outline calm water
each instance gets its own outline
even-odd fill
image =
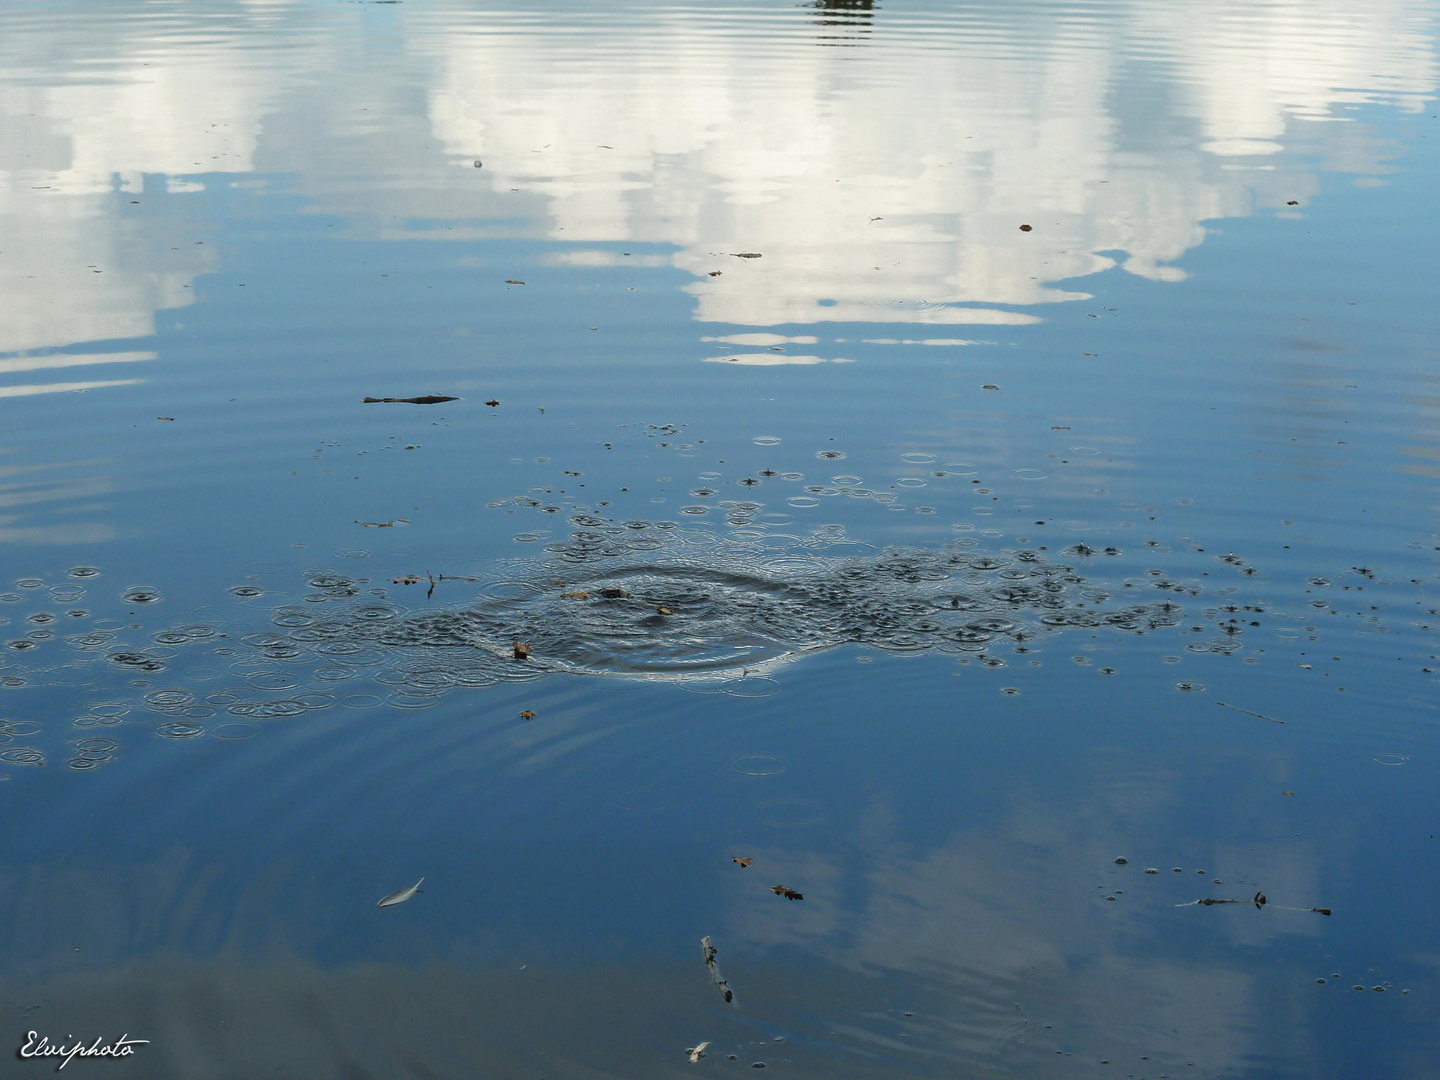
[[[122,1062],[74,1060],[65,1074],[116,1077],[694,1077],[766,1067],[803,1077],[1419,1077],[1440,1075],[1437,821],[1440,441],[1438,18],[1433,0],[1098,0],[1082,3],[574,3],[9,0],[0,11],[0,801],[0,1042],[149,1039]],[[727,1004],[705,967],[704,935],[735,998]],[[404,905],[375,904],[424,878]]]

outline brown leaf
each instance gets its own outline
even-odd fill
[[[780,885],[772,886],[772,892],[789,900],[804,900],[803,894],[795,890]]]
[[[1293,206],[1299,205],[1298,200],[1288,200],[1286,205]]]
[[[528,721],[534,718],[535,714],[533,711],[527,709],[521,711],[520,715],[522,719]]]
[[[552,578],[548,580],[550,584],[559,586],[563,586],[567,583],[562,579]]]
[[[657,607],[657,614],[668,616],[674,614],[673,610],[666,606],[661,605]]]
[[[1028,232],[1032,231],[1032,226],[1028,224],[1023,224],[1019,226],[1020,231]]]
[[[496,399],[492,399],[483,403],[493,408],[493,407],[497,407],[501,403]]]
[[[752,863],[752,858],[748,857],[732,857],[732,861],[737,864],[742,868],[748,867]]]
[[[722,275],[723,271],[714,271],[708,273],[708,276],[714,277]]]
[[[506,279],[505,283],[512,285],[524,285],[527,283],[520,280]]]
[[[517,641],[513,643],[513,650],[514,658],[518,660],[527,659],[531,653],[531,646],[527,643],[521,643]]]
[[[391,583],[407,585],[419,584],[423,579],[414,575],[410,575],[393,579]]]
[[[578,591],[576,592],[560,594],[561,598],[582,600],[590,598],[590,594],[583,591]]]
[[[995,391],[1000,389],[998,385],[992,384],[984,384],[981,389]]]

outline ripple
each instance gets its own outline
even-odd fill
[[[931,463],[937,460],[937,455],[923,452],[908,452],[901,455],[901,460],[911,464],[926,464]]]
[[[241,722],[231,722],[217,726],[210,732],[213,737],[225,740],[242,740],[254,737],[259,733],[259,728],[252,724]]]
[[[1047,478],[1047,474],[1039,470],[1031,468],[1021,468],[1012,471],[1012,476],[1017,479],[1026,480],[1039,480]]]
[[[159,602],[162,598],[160,591],[153,586],[143,585],[132,585],[121,594],[121,598],[125,603],[140,604],[147,604]]]
[[[38,749],[29,747],[13,747],[0,752],[0,760],[10,764],[43,766],[45,762],[44,754]]]
[[[758,776],[774,775],[786,771],[788,764],[781,758],[765,755],[743,755],[732,760],[731,767],[736,771],[747,775]]]
[[[1408,755],[1391,754],[1387,753],[1375,756],[1373,760],[1380,764],[1390,766],[1400,766],[1406,764],[1410,759]]]
[[[189,721],[175,721],[158,725],[155,729],[155,733],[163,738],[176,740],[193,738],[204,734],[205,728],[200,724]]]
[[[102,572],[99,568],[91,566],[82,566],[73,567],[67,572],[69,576],[79,579],[89,579],[101,576]]]
[[[774,826],[783,827],[803,827],[819,823],[825,816],[819,804],[806,800],[780,800],[764,804],[758,808],[758,815],[761,821]]]

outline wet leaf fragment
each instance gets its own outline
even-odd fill
[[[529,643],[513,642],[513,651],[514,659],[520,660],[527,659],[531,653],[531,647]]]
[[[981,387],[985,390],[997,391],[1000,389],[998,385],[994,384],[986,384]]]
[[[421,405],[427,405],[459,400],[459,397],[440,395],[425,395],[414,397],[401,398],[391,397],[366,397],[362,399],[362,403],[405,403]]]
[[[409,519],[396,519],[384,522],[375,522],[361,521],[355,518],[355,523],[360,524],[364,527],[393,527],[402,524],[410,524]]]
[[[575,591],[577,592],[561,593],[560,595],[562,599],[569,599],[584,600],[590,598],[590,593],[582,591]]]
[[[536,714],[531,710],[526,709],[520,712],[521,719],[528,721],[534,718]]]
[[[501,403],[496,399],[492,399],[484,402],[484,404],[492,408],[497,407]]]
[[[804,900],[803,894],[793,889],[780,885],[772,886],[772,892],[789,900]]]
[[[388,895],[383,898],[378,902],[377,907],[383,908],[400,904],[406,902],[415,896],[420,890],[420,886],[423,882],[423,876],[416,884],[410,887]]]
[[[519,280],[510,279],[506,279],[505,283],[511,285],[525,285],[526,282]]]
[[[693,1047],[686,1050],[690,1063],[697,1063],[702,1057],[706,1056],[704,1051],[712,1044],[708,1041],[704,1041]]]
[[[1028,232],[1032,231],[1032,226],[1028,224],[1022,224],[1019,226],[1019,230],[1024,232]]]
[[[749,857],[736,857],[732,856],[732,861],[742,868],[746,868],[751,865],[753,860]]]
[[[714,271],[712,272],[708,272],[708,276],[713,277],[721,276],[723,272],[721,271]]]
[[[658,614],[666,616],[672,615],[675,613],[671,608],[661,605],[656,608]]]
[[[415,575],[409,575],[392,579],[392,583],[397,584],[412,585],[421,583],[424,579]]]

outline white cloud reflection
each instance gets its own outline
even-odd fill
[[[182,236],[175,214],[132,210],[131,201],[196,199],[215,175],[285,172],[320,211],[347,215],[353,229],[386,236],[475,236],[396,221],[509,222],[509,233],[576,245],[550,261],[580,267],[670,264],[690,274],[697,320],[754,327],[845,321],[933,326],[1036,323],[1035,307],[1085,297],[1067,283],[1113,266],[1162,282],[1184,279],[1175,262],[1205,238],[1204,222],[1304,200],[1318,189],[1309,154],[1319,144],[1338,168],[1382,172],[1378,149],[1345,133],[1351,108],[1372,102],[1415,111],[1435,92],[1436,66],[1428,0],[1375,0],[1360,16],[1346,0],[1214,0],[1074,7],[893,5],[826,21],[817,10],[611,6],[537,14],[533,8],[401,7],[318,16],[305,5],[273,0],[191,14],[106,5],[70,18],[0,13],[0,303],[0,356],[153,335],[156,311],[190,303],[194,278],[216,267],[219,254]],[[620,255],[594,245],[619,242],[673,247],[674,255]]]

